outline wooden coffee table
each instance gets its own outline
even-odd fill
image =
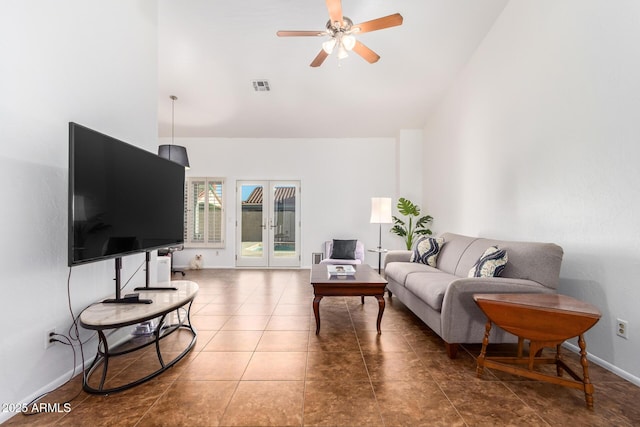
[[[476,294],[472,297],[488,318],[481,352],[477,360],[477,375],[481,376],[485,367],[555,384],[583,390],[588,408],[592,409],[594,388],[589,379],[586,346],[583,334],[597,322],[601,316],[599,310],[592,305],[564,295],[552,294]],[[517,336],[518,340],[517,357],[487,357],[486,352],[492,323]],[[580,350],[580,361],[583,372],[582,378],[565,364],[561,357],[561,345],[564,341],[577,336]],[[556,376],[550,375],[534,370],[535,366],[540,364],[556,364]],[[543,347],[556,347],[556,357],[540,357]],[[525,339],[530,341],[528,357],[523,357],[523,343]],[[574,379],[561,378],[563,369]],[[525,368],[517,365],[525,365]]]
[[[379,307],[377,321],[377,333],[381,333],[380,325],[385,306],[384,293],[387,282],[368,265],[364,264],[354,265],[356,271],[354,275],[348,276],[329,276],[326,265],[319,264],[312,265],[310,282],[314,289],[314,295],[313,306],[316,323],[316,334],[319,333],[321,324],[320,320],[319,305],[323,297],[327,296],[361,296],[364,304],[364,296],[374,296],[378,301]]]

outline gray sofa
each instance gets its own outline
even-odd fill
[[[386,256],[384,269],[390,297],[396,297],[444,340],[449,357],[455,358],[460,343],[481,343],[484,335],[486,318],[471,297],[476,293],[555,293],[558,285],[563,251],[561,247],[552,243],[518,242],[496,240],[445,233],[440,236],[445,240],[437,259],[437,269],[421,263],[410,262],[411,251],[390,251]],[[468,272],[487,248],[495,245],[507,251],[508,261],[501,277],[481,278],[467,278]],[[516,342],[517,338],[496,327],[492,327],[490,343]]]

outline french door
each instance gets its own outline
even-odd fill
[[[299,267],[300,263],[300,181],[237,181],[236,190],[237,197],[236,246],[236,266],[273,267]]]

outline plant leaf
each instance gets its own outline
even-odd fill
[[[416,228],[423,228],[427,226],[433,219],[429,214],[418,219],[416,223]]]
[[[398,210],[402,215],[407,216],[419,216],[419,208],[415,204],[410,201],[406,199],[401,197],[398,201],[397,206]]]
[[[404,228],[397,225],[393,227],[392,227],[391,231],[401,237],[403,237],[407,235],[407,233],[405,229]]]
[[[393,217],[394,224],[402,226],[406,225],[405,224],[405,222],[399,218],[398,218],[394,216]]]
[[[433,232],[429,229],[423,228],[418,230],[417,231],[416,229],[415,234],[422,235],[431,235],[432,233]]]

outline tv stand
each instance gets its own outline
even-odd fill
[[[176,291],[178,287],[172,286],[149,286],[150,280],[150,273],[149,269],[150,261],[150,253],[148,250],[146,253],[146,261],[145,259],[146,267],[146,283],[144,287],[137,287],[133,289],[136,291],[165,291],[163,290],[172,291]]]
[[[124,305],[99,303],[91,305],[80,314],[79,321],[83,328],[96,331],[98,335],[97,353],[92,364],[83,372],[83,388],[86,392],[94,394],[108,394],[123,391],[150,380],[175,365],[191,351],[196,342],[197,332],[191,324],[190,315],[191,306],[198,292],[198,285],[190,281],[175,281],[178,291],[166,292],[154,292],[142,293],[154,300],[154,304],[130,304]],[[122,365],[113,359],[136,352],[144,353],[143,360],[155,353],[149,348],[155,348],[157,370],[150,373],[144,366],[141,370],[132,369],[139,375],[134,379],[129,375],[121,376]],[[112,342],[123,333],[113,335],[111,332],[123,328],[125,332],[132,327],[148,321],[154,325],[145,333],[141,334],[134,331],[123,341]],[[174,333],[178,333],[176,340],[170,340],[165,347],[165,339]]]

